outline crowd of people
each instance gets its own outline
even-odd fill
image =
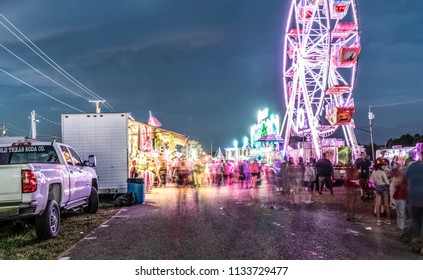
[[[289,193],[298,194],[302,189],[307,189],[309,194],[308,199],[305,203],[312,203],[312,196],[315,192],[318,195],[322,195],[324,189],[329,190],[331,195],[334,195],[333,188],[332,178],[333,167],[331,161],[326,158],[326,154],[323,154],[322,158],[316,161],[314,158],[310,158],[308,162],[305,162],[303,158],[299,157],[297,162],[295,162],[293,156],[288,158],[285,156],[280,164],[277,179],[278,189],[285,193]]]
[[[421,152],[416,162],[410,156],[407,161],[402,165],[398,163],[398,157],[394,156],[390,163],[383,155],[375,161],[375,170],[370,177],[370,182],[374,182],[376,195],[376,203],[375,203],[377,219],[377,224],[381,225],[380,214],[380,205],[383,204],[387,218],[385,222],[390,224],[390,217],[391,208],[396,210],[397,216],[397,227],[405,233],[406,226],[406,218],[408,214],[411,218],[411,224],[409,227],[410,238],[414,239],[423,238],[423,152]]]
[[[419,156],[419,160],[413,162],[411,157],[403,164],[399,164],[396,156],[390,161],[383,155],[372,163],[364,153],[358,158],[350,170],[347,170],[344,185],[347,191],[347,199],[346,204],[347,220],[356,222],[355,211],[357,197],[361,195],[361,200],[374,200],[374,213],[376,217],[376,225],[391,224],[391,212],[396,212],[396,226],[412,239],[423,237],[423,152]],[[261,186],[262,179],[269,171],[267,165],[256,160],[241,160],[237,162],[230,160],[208,160],[202,159],[195,161],[179,159],[172,162],[159,162],[155,165],[150,165],[149,169],[155,178],[158,187],[163,187],[170,183],[180,187],[187,187],[230,186],[234,185],[243,188],[252,188]],[[278,170],[276,184],[276,190],[293,194],[294,202],[305,189],[308,194],[306,203],[313,203],[313,195],[323,195],[324,189],[334,196],[333,180],[332,182],[333,168],[332,163],[324,153],[318,161],[312,158],[305,162],[301,156],[295,162],[293,157],[284,157],[282,161],[278,163]],[[387,217],[382,221],[383,215]]]
[[[391,161],[386,158],[384,151],[375,162],[370,161],[364,152],[349,169],[345,169],[346,177],[343,185],[347,191],[346,205],[347,220],[356,222],[355,211],[357,198],[360,194],[362,201],[374,200],[374,214],[376,218],[376,225],[391,224],[391,213],[396,212],[396,225],[402,231],[402,235],[412,240],[421,240],[423,234],[423,153],[419,154],[416,162],[411,155],[402,165],[398,161],[398,157],[394,156]],[[280,165],[278,177],[278,188],[285,193],[296,193],[303,189],[308,189],[309,197],[306,203],[312,203],[313,194],[322,195],[323,189],[328,190],[333,196],[333,167],[331,161],[326,158],[326,154],[323,154],[321,159],[317,160],[311,158],[305,163],[301,156],[295,162],[293,158],[284,158]],[[382,215],[387,217],[382,221]]]
[[[376,223],[379,227],[383,223],[391,225],[391,212],[396,211],[396,225],[402,232],[402,236],[407,240],[412,242],[421,242],[423,234],[423,151],[418,156],[418,160],[414,161],[411,154],[403,164],[399,164],[398,156],[394,156],[390,162],[385,156],[386,151],[382,151],[381,157],[377,158],[373,165],[363,152],[360,158],[356,160],[355,165],[358,171],[359,183],[362,201],[366,200],[366,194],[373,191],[374,199],[374,210],[376,217]],[[381,215],[382,209],[385,213],[386,219],[382,222]],[[407,217],[410,217],[411,223],[407,224]],[[374,171],[369,172],[372,166]],[[369,187],[373,185],[373,189]]]
[[[397,225],[399,229],[404,230],[405,226],[405,202],[408,197],[408,185],[407,172],[408,168],[413,162],[411,157],[402,165],[398,163],[398,157],[394,156],[390,162],[386,157],[385,159],[385,152],[382,152],[380,157],[372,164],[363,152],[360,158],[356,160],[355,165],[358,171],[359,180],[359,184],[361,191],[361,196],[362,200],[366,200],[365,196],[369,191],[369,190],[374,192],[375,200],[376,225],[382,225],[381,214],[382,205],[386,214],[386,218],[383,223],[391,224],[391,209],[396,210],[397,214]],[[373,167],[373,172],[369,172],[372,165]],[[373,190],[368,186],[374,186]],[[420,159],[417,163],[422,161]]]
[[[161,161],[156,164],[151,163],[146,167],[151,173],[154,176],[152,180],[157,187],[164,187],[168,184],[173,184],[179,187],[203,187],[229,185],[237,184],[242,188],[259,187],[261,184],[261,174],[267,171],[266,165],[255,160],[241,160],[237,162],[233,160],[210,160],[200,159],[195,161],[182,159],[168,162]],[[135,167],[129,176],[133,177],[139,175]]]

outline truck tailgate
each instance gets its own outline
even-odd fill
[[[6,202],[19,201],[22,199],[21,174],[21,165],[2,165],[0,168],[0,179],[1,177],[0,186],[0,202]]]

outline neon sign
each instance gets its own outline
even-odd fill
[[[251,147],[257,147],[261,146],[261,143],[256,141],[263,136],[272,134],[279,135],[279,130],[280,126],[279,121],[279,115],[269,115],[269,111],[266,107],[266,109],[258,111],[257,118],[257,124],[251,126],[250,131],[250,139]]]
[[[263,110],[259,110],[258,112],[257,119],[257,123],[259,123],[263,120],[267,118],[268,118],[268,108],[267,108]]]

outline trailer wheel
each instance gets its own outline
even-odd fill
[[[99,201],[98,193],[95,187],[93,187],[92,186],[90,195],[88,199],[88,206],[84,208],[84,211],[85,213],[94,214],[96,213],[98,209]]]
[[[35,220],[35,224],[36,234],[39,239],[44,239],[53,238],[57,236],[59,232],[60,226],[60,210],[58,204],[55,200],[48,200],[46,208],[41,215],[37,216]]]

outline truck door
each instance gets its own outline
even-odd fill
[[[84,166],[82,161],[74,150],[68,147],[61,145],[60,147],[69,170],[69,177],[70,183],[69,181],[70,191],[70,201],[74,201],[86,196],[90,193],[91,189],[90,187],[91,183],[87,177],[87,176],[83,169]]]

